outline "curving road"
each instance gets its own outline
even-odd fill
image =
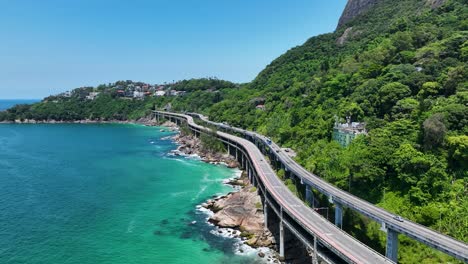
[[[281,207],[283,214],[287,214],[325,246],[350,263],[367,263],[371,264],[384,263],[393,263],[393,262],[341,230],[306,205],[287,188],[280,179],[276,176],[275,172],[271,167],[255,144],[245,139],[226,133],[217,131],[217,134],[220,139],[230,142],[234,142],[247,154],[259,180],[263,183],[267,192]],[[195,123],[192,117],[187,115],[158,111],[156,113],[167,116],[185,119],[191,128],[200,131],[209,131],[209,129]]]
[[[243,134],[261,141],[272,148],[274,154],[288,170],[300,178],[305,183],[315,188],[321,192],[329,196],[334,202],[352,209],[361,213],[385,225],[385,228],[390,229],[405,235],[463,261],[468,263],[468,244],[435,231],[429,228],[408,220],[399,221],[394,219],[395,215],[366,201],[336,187],[303,168],[291,158],[275,143],[268,144],[266,137],[257,133],[229,126],[225,124],[213,122],[203,115],[198,114],[194,114],[204,121],[212,125],[228,130]]]

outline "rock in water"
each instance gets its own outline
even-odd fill
[[[212,208],[215,213],[210,219],[209,221],[221,227],[228,228],[233,228],[241,230],[243,235],[249,237],[247,244],[253,247],[270,247],[275,244],[274,238],[268,230],[264,228],[264,216],[260,197],[255,191],[251,191],[252,185],[248,185],[241,190],[241,191],[229,194],[225,197],[217,200],[213,202]]]

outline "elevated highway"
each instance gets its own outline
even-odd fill
[[[297,177],[302,183],[306,185],[306,199],[313,204],[311,188],[315,189],[321,193],[329,197],[329,201],[335,204],[335,225],[341,226],[342,222],[342,213],[343,207],[347,207],[368,217],[380,223],[382,227],[381,229],[387,233],[387,241],[386,256],[396,262],[398,249],[398,234],[403,234],[409,237],[463,261],[468,263],[468,245],[463,242],[435,231],[429,228],[408,220],[399,218],[394,214],[372,204],[336,187],[310,172],[305,169],[296,162],[283,150],[276,144],[270,141],[264,136],[257,133],[230,126],[226,124],[213,122],[203,115],[192,113],[190,115],[195,116],[210,125],[215,126],[219,129],[224,131],[241,135],[258,146],[269,151],[268,155],[280,163],[281,167],[290,174],[290,177]]]
[[[277,176],[262,153],[253,142],[227,133],[218,131],[214,133],[209,129],[194,122],[192,116],[174,113],[155,111],[156,118],[167,118],[178,123],[186,122],[193,133],[198,136],[205,133],[216,137],[225,144],[232,155],[236,156],[247,173],[250,180],[257,188],[262,197],[265,214],[265,222],[268,227],[273,224],[268,216],[274,213],[279,220],[277,224],[279,232],[279,250],[280,256],[285,257],[285,236],[287,232],[295,236],[308,248],[312,249],[314,253],[313,259],[316,264],[318,258],[326,259],[326,256],[319,256],[317,249],[317,243],[328,249],[346,263],[367,263],[371,264],[386,263],[394,262],[380,254],[341,230],[305,204],[289,190]]]

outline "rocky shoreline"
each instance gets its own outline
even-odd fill
[[[214,213],[208,218],[208,222],[220,228],[220,234],[224,232],[233,236],[241,239],[242,243],[251,247],[259,249],[258,256],[269,262],[280,263],[279,258],[276,252],[276,244],[275,239],[269,230],[265,227],[263,209],[260,198],[255,187],[250,184],[246,175],[244,171],[239,178],[230,179],[226,184],[237,187],[236,191],[231,192],[225,195],[207,201],[200,206]],[[228,154],[217,153],[204,148],[200,139],[191,134],[185,135],[181,132],[171,138],[180,146],[174,152],[175,155],[198,155],[202,161],[213,164],[224,164],[229,168],[238,168],[241,166],[236,159]],[[4,121],[0,123],[7,124],[136,124],[148,126],[161,126],[166,128],[170,131],[179,131],[178,125],[170,121],[160,124],[153,118],[147,117],[134,120],[90,120],[90,119],[70,121],[54,120],[26,120]]]
[[[225,229],[234,233],[247,245],[253,248],[267,248],[275,254],[266,254],[261,249],[258,253],[258,256],[270,262],[279,263],[279,259],[276,253],[276,244],[275,239],[271,233],[265,226],[263,208],[260,197],[257,193],[256,188],[250,184],[245,172],[243,172],[239,178],[229,180],[226,184],[238,187],[237,191],[231,192],[226,195],[211,199],[200,205],[214,213],[207,220],[221,229]],[[179,155],[198,155],[202,161],[214,164],[224,163],[228,168],[239,168],[240,165],[235,158],[227,154],[215,153],[204,148],[200,139],[190,134],[185,136],[182,132],[173,137],[174,141],[179,144],[179,148],[174,152]],[[177,125],[171,122],[167,122],[161,125],[172,129],[176,129]]]

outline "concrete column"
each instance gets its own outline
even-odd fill
[[[242,168],[246,168],[246,159],[245,159],[243,154],[241,154],[241,166]]]
[[[318,264],[317,248],[317,238],[318,237],[314,236],[313,252],[312,261],[313,264]]]
[[[263,195],[265,195],[264,206],[264,224],[266,229],[268,229],[268,206],[266,200],[266,194]]]
[[[315,207],[314,203],[314,199],[312,190],[310,186],[311,185],[306,184],[306,192],[305,194],[306,198],[306,202],[308,202],[313,209]]]
[[[335,205],[335,225],[341,228],[342,228],[342,214],[343,214],[342,210],[343,210],[341,205],[337,203]]]
[[[285,254],[284,249],[284,230],[283,221],[284,220],[280,219],[280,228],[279,232],[280,236],[280,257],[284,258]]]
[[[235,148],[235,153],[236,161],[239,161],[238,156],[238,152],[239,152],[237,148]]]
[[[389,229],[387,231],[387,236],[386,253],[386,257],[395,262],[396,263],[398,259],[398,234],[396,231]]]

